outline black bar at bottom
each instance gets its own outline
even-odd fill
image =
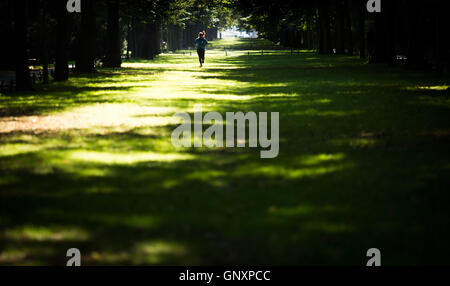
[[[69,281],[73,283],[83,283],[96,281],[103,282],[125,283],[125,285],[135,285],[138,281],[140,285],[182,285],[186,284],[197,285],[232,285],[236,284],[273,285],[321,285],[325,284],[333,285],[337,283],[364,285],[383,285],[387,282],[399,282],[404,283],[410,281],[418,282],[423,281],[428,285],[432,285],[432,281],[447,281],[450,268],[404,268],[388,267],[364,268],[340,267],[336,268],[326,267],[255,267],[6,267],[0,268],[0,276],[3,281],[8,281],[8,278],[17,283],[22,280],[39,281],[61,285],[61,281]]]

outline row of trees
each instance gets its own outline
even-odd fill
[[[397,0],[381,0],[381,13],[368,13],[367,8],[368,0],[288,0],[282,1],[260,0],[236,0],[234,4],[242,15],[241,26],[246,29],[255,29],[264,37],[287,47],[295,48],[314,49],[323,54],[358,54],[363,58],[368,57],[372,63],[386,63],[393,65],[397,63],[399,58],[407,58],[406,65],[410,68],[425,68],[430,67],[440,72],[449,71],[449,42],[450,20],[447,16],[446,0],[421,0],[417,1]]]
[[[96,71],[96,62],[101,61],[105,67],[117,68],[121,66],[123,56],[152,59],[161,52],[162,46],[172,51],[193,46],[193,40],[199,31],[206,30],[210,39],[214,39],[218,29],[226,27],[237,21],[243,29],[259,31],[259,35],[286,47],[318,50],[320,54],[359,54],[362,58],[369,57],[371,62],[395,65],[399,58],[407,59],[406,66],[410,68],[432,68],[440,72],[449,71],[449,38],[450,20],[447,16],[445,0],[421,0],[417,1],[397,0],[382,1],[382,13],[367,13],[367,0],[286,0],[282,1],[262,0],[81,0],[81,13],[69,13],[66,8],[67,0],[6,0],[0,2],[0,38],[6,39],[0,47],[0,70],[16,70],[16,89],[21,90],[32,89],[29,67],[31,58],[44,67],[44,82],[48,82],[48,65],[54,63],[54,80],[67,80],[69,76],[69,62],[75,62],[75,72],[91,73]]]
[[[173,50],[193,45],[195,37],[199,31],[207,30],[213,38],[220,26],[227,25],[232,15],[227,2],[219,0],[81,0],[81,13],[69,13],[66,6],[68,0],[9,0],[0,2],[0,36],[5,44],[0,45],[0,70],[16,70],[16,90],[29,90],[33,88],[29,69],[31,59],[43,67],[44,82],[48,82],[48,66],[54,63],[54,79],[58,81],[68,80],[69,74],[69,62],[74,61],[75,72],[84,73],[92,73],[96,71],[96,63],[100,62],[106,67],[117,68],[121,66],[123,57],[130,57],[152,59],[161,52],[163,42]]]

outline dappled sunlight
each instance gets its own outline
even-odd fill
[[[1,237],[8,240],[25,241],[84,241],[89,239],[89,233],[85,230],[81,228],[75,227],[47,226],[49,227],[26,225],[28,226],[23,226],[5,230]]]
[[[191,160],[195,158],[195,156],[188,154],[180,154],[176,153],[168,154],[148,152],[133,152],[121,154],[121,153],[100,152],[90,151],[74,151],[67,154],[67,158],[71,160],[78,161],[98,163],[105,164],[133,164],[150,161],[161,162],[169,162],[181,160]]]
[[[133,257],[133,254],[129,252],[121,250],[122,251],[100,251],[102,252],[95,251],[91,252],[86,255],[85,256],[85,261],[90,264],[97,264],[106,265],[110,264],[112,265],[129,264],[130,259]]]
[[[24,246],[18,242],[19,247],[7,247],[4,251],[0,252],[0,264],[4,265],[25,266],[48,266],[49,262],[41,258],[46,257],[54,256],[56,253],[55,247],[46,246],[40,245],[28,245]]]
[[[45,146],[39,145],[33,145],[24,143],[20,143],[10,144],[6,143],[8,144],[2,144],[2,148],[0,150],[0,157],[12,156],[21,154],[25,153],[36,152],[41,150],[46,147]]]
[[[162,264],[167,257],[179,256],[183,256],[187,254],[187,249],[178,243],[161,241],[144,241],[136,244],[134,250],[136,254],[132,259],[134,264],[152,265],[157,264]]]
[[[27,255],[23,249],[23,248],[19,249],[8,249],[1,252],[0,253],[0,262],[2,265],[6,265],[10,264],[15,265],[20,265],[20,262],[26,259]],[[31,265],[30,261],[27,261],[27,265]]]
[[[337,172],[345,171],[347,169],[354,167],[351,163],[347,163],[345,164],[339,164],[328,166],[311,167],[297,168],[290,168],[285,166],[273,165],[267,165],[256,167],[247,166],[244,168],[238,168],[235,172],[234,176],[269,176],[282,178],[287,179],[291,179],[312,178],[323,175],[330,174]]]
[[[266,176],[281,177],[285,179],[299,179],[307,177],[312,178],[314,177],[343,171],[347,169],[355,167],[353,163],[347,162],[344,161],[345,155],[341,153],[337,154],[328,154],[308,155],[292,158],[289,162],[289,164],[277,165],[266,164],[260,165],[247,164],[235,170],[235,175],[242,174],[240,175],[261,176]]]
[[[313,103],[318,104],[331,104],[332,102],[332,100],[328,99],[317,99],[319,100],[314,100]]]
[[[317,165],[323,163],[330,162],[334,162],[343,160],[345,158],[345,154],[341,153],[337,154],[326,154],[312,155],[308,155],[302,156],[300,160],[301,164],[306,165]]]
[[[161,265],[171,261],[183,259],[188,253],[187,249],[179,243],[160,240],[150,240],[136,243],[128,249],[116,250],[95,251],[87,253],[83,260],[90,264],[115,265],[119,264],[134,265]]]
[[[66,164],[63,165],[58,167],[62,170],[67,173],[70,173],[79,177],[105,177],[109,175],[110,175],[110,173],[108,169],[103,166],[99,166],[95,167],[91,166],[82,166],[82,167],[72,164],[69,166]],[[110,189],[112,188],[94,186],[87,190],[87,192],[103,192],[103,193],[112,191]]]
[[[136,91],[135,96],[139,98],[151,100],[153,99],[162,100],[180,100],[187,99],[199,101],[202,100],[224,100],[228,101],[232,100],[236,101],[245,100],[251,100],[255,96],[236,95],[223,93],[224,94],[206,93],[200,93],[206,87],[202,86],[194,86],[190,85],[183,88],[185,89],[177,89],[170,86],[162,86],[154,88],[144,89],[140,89]],[[215,90],[212,87],[211,90]]]
[[[450,85],[437,85],[433,86],[423,86],[407,87],[406,90],[413,90],[411,91],[420,90],[427,90],[438,91],[442,91],[450,89]]]
[[[176,123],[172,115],[178,109],[170,107],[164,107],[142,106],[134,104],[96,104],[79,108],[57,114],[44,116],[33,116],[11,117],[2,118],[1,121],[0,133],[38,131],[59,131],[73,129],[86,129],[94,127],[112,127],[125,126],[128,128],[160,126]]]
[[[110,264],[115,265],[119,264],[136,265],[161,265],[170,261],[183,259],[187,254],[187,249],[178,243],[154,240],[155,241],[147,241],[136,243],[133,248],[128,250],[108,251],[96,251],[86,254],[85,260],[91,264]]]
[[[199,171],[194,171],[190,172],[187,176],[184,177],[184,179],[199,182],[203,182],[207,184],[211,184],[214,187],[222,187],[224,184],[224,179],[227,175],[228,174],[224,171],[214,170],[203,170]]]
[[[65,252],[69,247],[83,248],[83,265],[173,265],[234,264],[238,261],[249,265],[360,262],[360,245],[375,244],[388,249],[408,239],[407,252],[419,244],[442,246],[448,237],[447,229],[440,231],[442,238],[417,231],[426,220],[430,228],[441,229],[448,217],[448,145],[449,139],[448,112],[447,81],[403,71],[368,65],[357,57],[316,55],[305,53],[293,55],[280,51],[264,55],[244,39],[232,39],[232,44],[241,45],[246,50],[225,50],[227,42],[217,43],[217,49],[207,51],[205,67],[200,69],[195,51],[162,54],[153,60],[125,60],[122,69],[99,69],[98,73],[90,75],[73,75],[69,81],[36,86],[36,92],[9,94],[0,97],[0,229],[0,264],[13,265],[64,264]],[[191,117],[201,104],[203,113],[214,111],[224,115],[228,112],[280,112],[280,150],[278,158],[267,160],[260,159],[261,148],[175,148],[170,141],[172,132],[182,120],[172,115],[186,111]]]

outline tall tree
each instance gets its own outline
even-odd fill
[[[324,1],[319,4],[318,12],[319,22],[318,29],[319,27],[319,53],[322,54],[331,54],[332,52],[331,34],[330,27],[330,20],[329,5],[328,1]]]
[[[41,54],[42,60],[41,58],[43,69],[43,82],[44,84],[48,84],[49,80],[48,71],[49,71],[48,66],[49,68],[48,61],[48,37],[47,10],[47,1],[43,0],[41,2],[41,27],[42,49],[42,56]]]
[[[367,14],[366,5],[366,1],[364,0],[358,0],[359,20],[360,41],[360,58],[365,60],[366,56],[366,12]]]
[[[349,55],[353,55],[354,52],[353,41],[352,22],[351,11],[355,11],[349,5],[349,0],[344,0],[343,5],[344,9],[345,27],[345,34],[347,51]]]
[[[423,68],[425,64],[425,44],[424,33],[425,35],[424,26],[424,12],[422,7],[424,6],[423,0],[419,3],[415,3],[415,5],[408,5],[407,9],[408,11],[408,15],[409,33],[407,57],[407,67],[415,69],[418,68]]]
[[[387,30],[386,28],[387,40],[386,55],[388,66],[395,66],[396,48],[396,30],[395,19],[397,8],[396,3],[397,5],[397,0],[392,0],[386,2],[384,6],[386,13],[386,20]]]
[[[450,40],[448,34],[449,29],[450,31],[450,21],[447,15],[448,13],[446,9],[447,0],[436,0],[435,2],[436,4],[434,10],[434,42],[435,46],[434,55],[434,65],[437,71],[440,73],[446,72],[447,74],[450,70]]]
[[[56,28],[56,40],[55,63],[55,71],[54,76],[55,80],[59,81],[63,81],[69,79],[69,70],[68,66],[69,58],[69,46],[71,34],[71,21],[70,16],[66,9],[66,4],[64,1],[54,0],[52,1],[55,6],[55,10],[57,23]]]
[[[77,59],[76,64],[76,68],[77,72],[84,73],[92,73],[96,71],[95,66],[96,40],[96,23],[95,4],[95,0],[83,0],[81,3],[81,21],[79,35],[79,46]]]
[[[16,85],[16,90],[31,90],[33,89],[28,62],[27,44],[28,26],[28,16],[29,0],[15,0],[14,3],[14,25],[15,53],[14,57],[15,61]]]
[[[371,54],[370,63],[387,63],[388,61],[387,45],[386,38],[387,37],[386,32],[386,12],[383,8],[383,12],[379,13],[375,13],[374,18],[375,18],[374,25],[374,30],[373,53]]]
[[[345,36],[345,18],[344,14],[346,13],[343,1],[341,0],[337,0],[336,2],[335,0],[336,10],[335,24],[336,38],[336,53],[339,54],[344,54],[345,50],[345,45],[346,41]]]
[[[121,40],[119,20],[119,9],[120,5],[119,0],[107,0],[107,8],[108,12],[107,19],[107,40],[106,55],[103,65],[107,67],[117,68],[121,66],[122,62],[121,57],[122,45]]]
[[[13,25],[14,21],[14,1],[2,1],[0,4],[0,38],[5,39],[10,39],[14,39],[14,29]],[[0,70],[15,70],[15,61],[14,52],[14,48],[15,42],[13,41],[7,41],[0,45]]]

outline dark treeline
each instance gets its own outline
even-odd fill
[[[232,11],[226,6],[228,1],[176,0],[81,0],[81,13],[69,13],[66,7],[68,0],[9,0],[0,2],[0,36],[2,40],[0,47],[0,70],[16,70],[16,90],[29,90],[33,88],[29,66],[38,65],[43,67],[43,82],[48,83],[48,70],[56,81],[68,80],[70,71],[82,73],[94,73],[98,64],[112,68],[119,68],[124,58],[152,59],[166,48],[171,50],[192,47],[198,32],[206,30],[210,39],[215,39],[219,28],[228,24]]]
[[[449,49],[450,21],[445,0],[410,1],[404,0],[381,0],[381,13],[369,13],[366,7],[369,0],[310,0],[306,1],[296,0],[275,1],[267,0],[236,0],[235,3],[239,8],[243,18],[241,24],[243,28],[257,30],[261,36],[289,48],[317,50],[321,54],[340,54],[359,55],[363,58],[368,57],[371,63],[385,63],[392,65],[403,63],[409,68],[419,69],[426,68],[432,68],[439,72],[449,72]]]
[[[0,70],[16,70],[16,90],[29,90],[33,88],[29,65],[41,65],[43,70],[43,82],[48,83],[48,70],[56,81],[67,80],[70,72],[94,73],[98,64],[112,68],[119,68],[124,58],[152,59],[164,49],[172,51],[193,46],[193,41],[199,31],[206,30],[208,39],[216,39],[218,30],[233,25],[239,25],[242,29],[257,30],[260,36],[288,48],[316,50],[319,54],[338,54],[359,55],[373,63],[402,64],[411,69],[433,69],[441,73],[447,73],[449,69],[449,32],[450,24],[444,0],[413,1],[399,0],[382,0],[382,13],[369,13],[366,8],[367,0],[287,0],[283,1],[261,0],[81,0],[82,13],[69,13],[66,8],[67,0],[5,0],[0,2],[0,36],[2,40],[0,47]]]

